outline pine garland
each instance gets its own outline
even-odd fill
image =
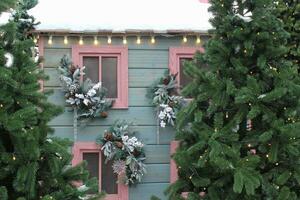
[[[96,85],[88,78],[82,82],[81,79],[84,74],[85,67],[80,68],[80,67],[72,65],[67,56],[63,56],[60,62],[61,65],[57,68],[60,73],[60,79],[63,90],[65,93],[66,103],[73,107],[71,108],[77,109],[78,113],[78,119],[87,118],[94,118],[98,116],[105,118],[108,116],[107,110],[112,106],[112,100],[106,98],[107,90],[102,86],[100,81]]]
[[[119,176],[119,182],[127,185],[131,185],[141,181],[142,177],[146,172],[146,167],[144,163],[146,157],[143,148],[144,144],[135,137],[134,135],[136,132],[131,129],[132,124],[130,124],[125,121],[116,121],[109,129],[105,131],[104,136],[100,136],[96,139],[98,144],[102,145],[101,149],[106,157],[106,162],[113,159],[113,168],[114,172]]]
[[[146,96],[152,100],[152,104],[157,107],[158,113],[159,123],[160,127],[164,128],[167,126],[165,125],[175,126],[176,115],[178,112],[184,105],[186,103],[182,96],[178,96],[178,88],[176,79],[177,73],[176,75],[170,74],[167,70],[163,78],[161,78],[153,83],[153,84],[149,89]]]

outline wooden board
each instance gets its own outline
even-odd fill
[[[84,127],[78,127],[78,141],[95,141],[98,136],[103,134],[109,127],[110,126],[88,126]],[[155,126],[137,126],[134,128],[137,132],[136,137],[143,141],[143,143],[147,144],[148,145],[155,145],[156,143],[156,133],[157,127]],[[54,130],[54,132],[53,136],[58,137],[69,138],[67,139],[73,140],[73,127],[71,126],[59,126],[55,127],[51,126]],[[170,144],[171,141],[174,140],[175,131],[171,128],[160,128],[160,143],[158,144]]]
[[[188,37],[188,41],[187,43],[183,43],[182,38],[182,36],[174,36],[169,38],[161,37],[156,37],[156,43],[151,45],[150,41],[150,37],[148,37],[142,38],[142,43],[140,44],[136,44],[136,37],[127,37],[127,45],[129,49],[146,50],[166,50],[171,46],[197,46],[196,41],[196,37]],[[71,48],[72,45],[76,45],[79,41],[79,37],[74,36],[68,38],[69,43],[65,45],[63,42],[63,36],[53,36],[52,42],[53,41],[52,45],[47,44],[48,38],[49,37],[45,37],[45,47],[48,48]],[[122,40],[123,42],[123,37],[112,37],[112,44],[110,45],[123,45]],[[93,37],[83,37],[84,45],[93,45],[93,41],[94,41]],[[99,46],[104,45],[108,45],[107,42],[107,37],[99,37],[98,40],[100,42]],[[203,36],[202,40],[204,41],[205,39]]]
[[[148,88],[129,88],[129,106],[138,107],[151,107],[151,100],[146,97],[147,89]],[[64,94],[61,89],[62,88],[55,88],[54,87],[53,92],[49,97],[48,100],[52,103],[56,104],[57,105],[66,105],[65,102]]]
[[[145,87],[149,87],[156,80],[164,75],[165,69],[129,69],[129,87],[140,87],[138,88]],[[49,76],[49,80],[45,81],[44,87],[60,87],[59,75],[57,69],[53,68],[45,68],[44,70],[47,75]]]
[[[163,200],[167,200],[167,198],[164,194],[164,192],[167,188],[170,185],[167,183],[146,183],[142,184],[138,184],[137,186],[129,188],[129,199],[132,200],[150,200],[151,196],[154,195],[155,195]]]

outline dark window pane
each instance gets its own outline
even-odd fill
[[[87,163],[87,170],[88,170],[90,174],[90,178],[95,177],[99,180],[99,153],[83,153],[83,160],[87,161],[88,165]]]
[[[192,80],[192,78],[184,74],[184,63],[188,61],[190,61],[193,59],[191,58],[180,58],[180,78],[179,76],[180,81],[180,85],[182,88],[189,84]]]
[[[83,66],[85,66],[85,74],[84,78],[86,79],[87,78],[91,79],[93,83],[95,83],[99,82],[99,57],[83,57]]]
[[[108,90],[107,97],[112,98],[117,98],[117,61],[118,63],[117,57],[102,57],[102,79],[102,85]]]
[[[104,191],[108,194],[116,194],[118,193],[117,180],[117,175],[113,172],[112,165],[113,161],[112,160],[105,163],[105,157],[102,153],[102,179],[101,181],[102,191]]]

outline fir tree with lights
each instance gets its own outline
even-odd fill
[[[32,36],[29,31],[35,26],[34,17],[28,15],[27,11],[36,5],[37,0],[24,0],[20,1],[12,0],[0,0],[0,16],[2,12],[9,11],[13,13],[12,19],[6,24],[0,26],[0,83],[1,87],[0,91],[0,200],[34,200],[38,199],[47,200],[65,200],[88,199],[86,195],[97,188],[96,180],[88,180],[89,173],[85,168],[86,162],[72,168],[70,164],[72,157],[68,150],[71,145],[69,141],[50,137],[51,130],[47,123],[55,116],[60,113],[61,109],[47,102],[47,96],[40,89],[39,80],[44,80],[45,76],[39,69],[39,61],[34,61],[34,49],[35,45]],[[80,187],[75,186],[79,183],[84,184]]]
[[[298,69],[300,65],[295,65],[287,56],[290,50],[290,35],[284,28],[282,21],[278,19],[276,14],[277,4],[272,0],[211,0],[210,10],[214,16],[211,22],[214,28],[211,32],[212,37],[207,43],[204,54],[197,54],[192,62],[186,64],[185,73],[194,80],[182,90],[182,95],[194,98],[189,105],[178,114],[176,139],[181,142],[173,158],[178,166],[178,180],[168,188],[167,193],[172,200],[183,199],[182,193],[186,192],[189,200],[206,199],[216,200],[227,199],[233,200],[282,199],[295,200],[300,198],[300,138],[299,134],[300,124],[300,89]]]
[[[293,64],[298,66],[299,71],[300,73],[300,20],[299,22],[300,16],[300,2],[297,0],[281,0],[276,2],[278,8],[275,12],[280,15],[278,15],[278,16],[283,23],[286,31],[289,32],[290,36],[287,46],[289,49],[285,56],[286,58],[287,59],[294,63]]]

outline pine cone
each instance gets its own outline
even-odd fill
[[[119,141],[115,142],[115,144],[118,148],[122,148],[123,147],[123,143],[121,142],[117,142]]]
[[[168,85],[170,81],[170,77],[165,78],[163,79],[163,83],[164,85]]]
[[[76,72],[77,66],[76,68],[73,64],[70,69],[71,74],[74,74],[75,70]]]
[[[113,139],[113,134],[109,132],[105,132],[104,136],[105,140],[110,141],[114,140]]]
[[[140,152],[135,149],[134,150],[132,154],[136,157],[140,155],[142,153]]]
[[[100,116],[103,118],[107,118],[108,114],[108,113],[104,111],[100,113]]]
[[[168,105],[173,108],[175,105],[176,104],[172,101],[173,102],[169,102]]]

